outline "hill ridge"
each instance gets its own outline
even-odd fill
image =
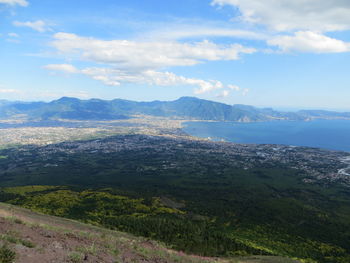
[[[73,120],[114,120],[127,119],[134,115],[147,115],[185,119],[220,121],[250,122],[282,120],[305,121],[315,119],[350,119],[350,112],[336,112],[320,110],[301,110],[297,112],[285,112],[277,111],[271,108],[258,108],[253,106],[238,104],[233,105],[192,97],[182,97],[176,100],[170,101],[161,101],[157,100],[148,102],[142,102],[120,99],[105,100],[99,99],[93,99],[83,100],[72,97],[64,97],[50,102],[12,102],[0,103],[0,119],[44,120],[68,119]]]

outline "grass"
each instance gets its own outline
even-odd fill
[[[75,251],[71,252],[68,256],[68,257],[70,261],[70,262],[74,263],[78,263],[83,262],[84,258],[84,254],[83,254],[80,252]]]
[[[36,245],[32,242],[28,240],[22,239],[18,237],[17,238],[17,234],[12,232],[8,232],[8,233],[0,235],[0,240],[6,241],[10,243],[16,244],[20,244],[26,247],[30,248],[34,248],[35,246]]]
[[[98,249],[94,242],[91,245],[87,246],[87,245],[79,247],[76,248],[76,251],[86,255],[87,254],[93,255],[96,256],[98,252]]]
[[[14,223],[19,224],[23,224],[23,221],[21,219],[15,218],[14,217],[14,221],[13,219]]]
[[[7,220],[12,222],[16,224],[24,224],[24,222],[20,219],[16,217],[12,216],[10,217],[5,217]]]
[[[21,244],[29,248],[34,248],[35,246],[36,245],[32,242],[28,240],[20,240]]]
[[[1,236],[0,234],[0,239],[4,241],[6,241],[10,243],[16,244],[18,243],[18,239],[12,235],[8,234],[2,234]]]
[[[196,256],[198,257],[187,255],[181,252],[172,251],[163,246],[151,247],[146,247],[141,243],[137,242],[133,242],[133,243],[129,245],[132,246],[133,250],[136,251],[139,256],[144,259],[152,262],[153,261],[158,258],[161,258],[166,260],[170,262],[183,263],[209,263],[220,262],[213,259],[209,259],[204,257]]]
[[[16,257],[16,253],[5,245],[2,245],[0,248],[0,263],[13,263],[15,261]]]

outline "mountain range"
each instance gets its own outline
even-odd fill
[[[68,97],[64,97],[50,102],[25,102],[17,101],[15,102],[0,100],[0,119],[4,120],[12,119],[29,120],[34,121],[64,119],[73,120],[107,120],[126,119],[133,115],[147,115],[185,119],[207,120],[218,121],[227,121],[250,122],[280,120],[298,120],[305,121],[315,119],[350,119],[350,112],[338,112],[319,110],[303,110],[295,112],[285,112],[277,111],[271,108],[259,108],[240,104],[232,105],[191,97],[182,97],[173,101],[163,101],[141,102],[120,99],[108,100],[94,99],[84,100]]]

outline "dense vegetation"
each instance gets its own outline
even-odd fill
[[[0,177],[0,184],[4,187],[0,193],[0,200],[49,214],[66,217],[125,231],[163,241],[178,249],[203,255],[235,255],[254,254],[279,255],[302,259],[306,262],[342,263],[350,262],[350,191],[348,187],[336,182],[329,184],[307,184],[303,182],[305,174],[284,164],[276,163],[268,165],[256,163],[253,168],[246,169],[237,164],[245,161],[208,151],[206,148],[192,150],[192,143],[163,147],[151,147],[154,141],[148,141],[150,146],[146,148],[130,149],[117,152],[91,151],[87,153],[72,153],[70,148],[66,152],[56,151],[40,154],[37,148],[24,152],[12,149],[1,151],[0,166],[9,168]],[[42,185],[19,187],[21,185]],[[16,167],[12,164],[17,159]]]
[[[230,222],[220,219],[191,214],[183,210],[164,206],[170,201],[158,198],[146,199],[134,199],[114,194],[112,189],[90,190],[74,190],[64,187],[29,186],[25,187],[6,188],[2,193],[3,198],[7,194],[11,198],[6,200],[13,204],[22,206],[36,211],[53,215],[66,217],[93,224],[100,225],[164,241],[183,251],[206,255],[223,255],[227,256],[255,254],[292,256],[302,258],[311,258],[321,262],[346,262],[349,258],[346,251],[342,248],[323,242],[303,238],[296,233],[292,234],[287,233],[284,226],[270,224],[260,218],[260,225],[249,223],[232,226]]]
[[[259,254],[263,255],[268,253],[263,250],[257,249],[228,237],[222,234],[210,220],[204,218],[200,220],[190,220],[186,213],[180,210],[164,206],[160,198],[153,198],[149,200],[139,199],[133,199],[123,196],[112,194],[113,190],[109,189],[97,191],[87,190],[79,192],[60,187],[31,186],[25,187],[10,188],[6,189],[4,194],[12,194],[10,203],[18,205],[40,212],[57,216],[61,216],[83,221],[87,223],[100,225],[115,229],[133,233],[151,238],[160,239],[184,251],[208,255],[218,254],[223,255],[231,253],[234,254]]]
[[[0,248],[0,263],[13,263],[16,257],[16,256],[15,252],[10,249],[5,245],[2,245]]]

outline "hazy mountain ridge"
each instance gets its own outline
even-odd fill
[[[5,101],[0,103],[0,119],[14,119],[43,120],[62,119],[85,120],[104,120],[127,119],[129,116],[138,114],[188,119],[223,121],[253,122],[258,121],[285,120],[300,120],[323,119],[333,119],[337,118],[350,119],[350,112],[344,113],[320,110],[303,110],[296,112],[285,112],[277,111],[271,108],[258,108],[246,105],[229,105],[222,103],[190,97],[182,97],[173,101],[163,101],[141,102],[120,99],[108,100],[94,99],[86,100],[82,100],[75,98],[63,97],[59,99],[49,102],[11,102]]]

